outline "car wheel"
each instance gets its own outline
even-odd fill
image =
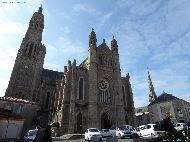
[[[151,137],[153,137],[155,135],[151,133]]]
[[[120,132],[118,138],[121,139],[122,138]]]

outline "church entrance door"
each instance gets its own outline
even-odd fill
[[[101,117],[101,129],[109,129],[110,127],[110,120],[107,114],[105,113],[103,113]]]
[[[126,114],[125,119],[125,123],[128,124],[129,123],[128,120],[128,116]]]
[[[82,130],[82,114],[80,112],[77,116],[77,132],[81,132]]]

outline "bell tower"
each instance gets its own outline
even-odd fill
[[[31,100],[35,101],[37,88],[39,84],[41,74],[43,67],[44,60],[46,52],[46,50],[45,46],[41,43],[42,41],[42,34],[44,27],[44,16],[42,13],[43,8],[42,9],[42,5],[37,12],[34,13],[29,23],[29,26],[20,46],[20,48],[18,51],[14,66],[12,72],[8,87],[6,91],[5,96],[7,96],[19,98],[27,100]]]

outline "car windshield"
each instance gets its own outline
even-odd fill
[[[140,131],[140,128],[136,127],[138,128],[133,128],[134,131]]]
[[[128,129],[124,126],[117,127],[121,130],[123,130]]]
[[[111,130],[115,130],[117,128],[113,127],[111,128],[109,129]]]
[[[140,130],[142,130],[146,129],[146,124],[145,126],[142,126],[141,125]]]
[[[102,132],[109,132],[109,129],[102,129]]]
[[[89,129],[89,132],[99,132],[98,129]]]
[[[28,136],[32,136],[37,134],[37,130],[30,130],[27,134]]]
[[[158,131],[159,129],[158,125],[153,125],[155,131]]]

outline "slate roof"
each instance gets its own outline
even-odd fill
[[[157,103],[167,102],[172,100],[182,100],[182,99],[177,98],[177,97],[173,96],[172,94],[168,94],[169,93],[163,92],[160,96],[159,95],[157,99],[154,100],[153,102],[151,102],[148,106],[154,105],[152,105]],[[183,101],[184,101],[184,100]]]
[[[62,75],[63,73],[64,72],[52,71],[54,70],[43,69],[42,72],[42,77],[48,77],[55,78],[55,79],[59,77],[59,75]]]

